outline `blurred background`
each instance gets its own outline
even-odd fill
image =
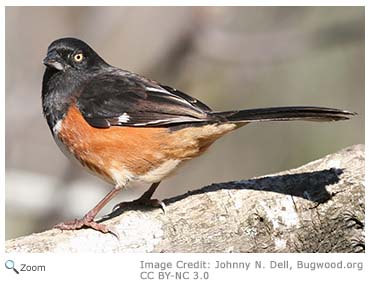
[[[69,161],[56,146],[41,112],[41,84],[44,67],[41,63],[50,42],[60,37],[71,36],[80,38],[89,43],[105,60],[113,65],[144,75],[197,97],[216,110],[224,110],[287,105],[313,105],[335,107],[358,112],[358,116],[349,121],[330,123],[295,122],[287,123],[262,123],[249,125],[219,140],[201,157],[186,164],[178,173],[162,183],[154,196],[161,199],[169,197],[213,183],[245,179],[296,167],[353,144],[364,142],[364,7],[6,7],[6,239],[47,229],[59,222],[81,217],[112,188]],[[149,186],[145,184],[134,184],[110,203],[102,213],[108,213],[115,203],[139,196]]]

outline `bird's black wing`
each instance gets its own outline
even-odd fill
[[[84,117],[91,126],[102,128],[106,128],[112,126],[135,126],[139,127],[170,126],[186,123],[196,123],[208,121],[214,118],[209,107],[196,99],[170,87],[161,85],[132,73],[123,71],[116,71],[98,75],[84,84],[77,99],[77,105]]]

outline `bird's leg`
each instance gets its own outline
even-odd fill
[[[165,206],[163,202],[157,199],[150,199],[157,188],[159,186],[160,182],[157,183],[153,183],[147,191],[139,198],[133,201],[127,202],[122,202],[114,206],[113,211],[119,209],[123,209],[126,207],[133,205],[141,205],[153,207],[160,207],[163,211],[165,214]]]
[[[99,231],[103,233],[111,233],[117,237],[119,236],[113,231],[105,225],[100,223],[95,222],[94,219],[100,210],[114,197],[120,192],[121,188],[120,186],[115,186],[96,206],[87,213],[85,215],[82,219],[75,219],[75,220],[58,224],[53,227],[63,230],[75,230],[80,229],[84,227],[89,227],[95,230]]]

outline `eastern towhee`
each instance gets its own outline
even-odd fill
[[[159,183],[183,162],[200,155],[217,139],[235,129],[252,122],[301,120],[323,122],[349,119],[354,113],[348,111],[330,108],[306,106],[277,107],[219,112],[214,111],[202,102],[174,88],[160,84],[131,72],[114,67],[105,62],[94,50],[83,41],[73,38],[62,38],[52,42],[48,48],[47,55],[43,62],[47,66],[43,77],[42,94],[43,112],[53,136],[63,152],[79,161],[81,165],[96,175],[114,185],[113,189],[91,210],[81,219],[59,224],[55,227],[65,230],[79,229],[85,226],[105,233],[110,232],[115,233],[103,224],[94,221],[95,216],[113,197],[131,181],[144,181],[152,184],[149,190],[144,193],[135,203],[158,206],[163,203],[151,198]],[[124,207],[125,202],[114,207]]]

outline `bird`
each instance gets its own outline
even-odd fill
[[[55,227],[62,230],[75,230],[83,228],[90,228],[100,232],[116,234],[114,230],[104,223],[95,221],[96,216],[103,207],[131,182],[141,181],[151,184],[149,188],[142,196],[130,203],[164,208],[162,202],[151,197],[161,182],[181,164],[202,154],[219,138],[247,124],[266,121],[292,121],[297,120],[323,122],[349,119],[357,113],[334,108],[311,106],[291,106],[222,111],[214,111],[203,102],[179,90],[129,71],[110,65],[85,42],[77,38],[65,37],[57,39],[50,44],[43,62],[46,67],[43,75],[41,100],[43,112],[55,142],[66,155],[79,163],[90,172],[111,184],[113,188],[108,194],[81,218],[57,224]],[[114,209],[124,208],[129,202],[123,202],[116,205]]]

